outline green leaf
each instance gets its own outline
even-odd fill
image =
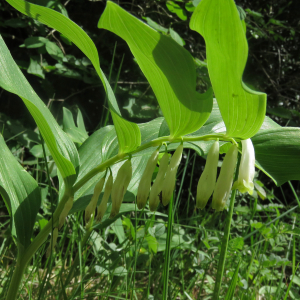
[[[46,43],[46,50],[51,57],[58,61],[62,61],[62,60],[64,57],[64,55],[62,51],[54,42],[48,41]]]
[[[173,1],[168,1],[167,0],[166,5],[169,11],[176,14],[180,19],[184,21],[187,20],[187,15],[185,10],[180,7],[180,5],[179,5]]]
[[[41,204],[41,197],[40,190],[37,183],[21,166],[16,160],[6,145],[1,134],[0,137],[0,191],[10,215],[11,219],[11,227],[13,236],[17,239],[18,243],[24,247],[24,250],[30,243],[30,242],[37,214]]]
[[[13,18],[8,20],[7,20],[3,23],[7,26],[9,26],[15,28],[23,28],[27,26],[27,23],[23,20],[19,18]]]
[[[271,177],[278,186],[281,185],[289,180],[300,180],[300,138],[300,128],[286,127],[276,127],[277,128],[266,130],[262,130],[252,138],[255,149],[256,160],[259,164],[259,167],[264,170],[265,173]]]
[[[235,4],[233,0],[202,0],[194,12],[189,26],[205,38],[208,69],[212,84],[226,128],[228,136],[244,139],[252,137],[260,128],[264,120],[266,109],[266,94],[254,91],[249,88],[243,83],[242,78],[248,54],[248,47],[243,26],[241,21]]]
[[[30,64],[27,70],[28,73],[31,74],[35,75],[41,78],[45,79],[45,73],[44,75],[43,69],[40,64],[40,61],[36,58],[34,57],[30,57]]]
[[[232,300],[234,296],[235,289],[238,281],[238,274],[240,266],[241,260],[240,258],[239,261],[235,269],[235,271],[231,280],[231,282],[226,295],[225,300]]]
[[[179,34],[171,28],[170,29],[170,35],[172,38],[173,39],[181,46],[184,46],[185,45],[185,41],[181,38]]]
[[[86,131],[85,130],[84,124],[82,124],[83,120],[81,122],[82,116],[81,114],[81,118],[78,112],[79,119],[79,123],[77,119],[78,127],[76,126],[74,121],[72,112],[66,108],[64,106],[63,111],[63,127],[64,131],[68,134],[73,141],[81,145],[88,137],[88,135]],[[79,124],[81,124],[81,128],[80,129]]]
[[[7,0],[7,2],[20,12],[37,20],[42,23],[55,29],[61,33],[72,42],[89,58],[100,78],[106,91],[110,110],[117,133],[119,144],[119,153],[125,153],[130,152],[136,149],[140,145],[141,139],[140,133],[137,124],[127,121],[121,117],[121,114],[112,89],[107,79],[101,69],[100,66],[98,53],[95,45],[85,32],[77,25],[69,19],[61,14],[51,9],[33,4],[22,0]]]
[[[27,49],[28,48],[39,48],[45,45],[45,43],[49,40],[43,37],[30,37],[26,39],[25,39],[24,43]]]
[[[58,125],[56,121],[41,99],[36,94],[12,58],[1,36],[0,37],[0,67],[2,74],[0,77],[0,86],[4,89],[19,96],[23,101],[37,124],[42,135],[55,162],[65,181],[67,186],[72,186],[72,185],[76,179],[76,168],[78,171],[79,163],[78,153],[74,144],[62,130]]]
[[[160,25],[154,21],[150,18],[148,17],[144,17],[146,18],[143,18],[148,24],[150,26],[154,29],[160,32],[168,34],[166,33],[168,33],[168,29]]]
[[[108,1],[106,8],[99,21],[98,27],[109,30],[121,37],[127,42],[141,69],[147,78],[156,96],[170,130],[171,137],[178,137],[195,131],[203,125],[209,116],[212,108],[212,93],[211,88],[203,95],[196,92],[196,72],[194,62],[189,52],[177,44],[172,38],[160,34],[112,2]]]

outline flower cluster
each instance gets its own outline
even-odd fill
[[[239,170],[238,180],[232,186],[235,168],[236,168],[238,149],[236,145],[232,145],[226,154],[223,162],[217,182],[216,181],[217,167],[219,156],[219,143],[215,142],[209,151],[205,168],[199,180],[197,191],[197,207],[203,209],[206,205],[208,200],[213,192],[212,208],[218,211],[223,210],[229,197],[230,193],[232,189],[237,189],[242,193],[249,192],[247,193],[252,194],[254,185],[253,184],[253,180],[255,172],[255,159],[254,148],[251,140],[249,139],[241,141],[242,147],[242,155]]]
[[[223,210],[229,197],[231,190],[236,189],[243,193],[248,192],[252,195],[253,189],[253,181],[255,170],[255,157],[253,145],[250,139],[241,141],[242,147],[242,154],[238,179],[233,185],[233,179],[237,161],[238,149],[237,145],[232,144],[224,158],[218,179],[217,178],[217,171],[219,159],[219,141],[214,142],[208,153],[205,167],[198,182],[197,188],[196,207],[202,209],[205,207],[210,197],[212,196],[212,208],[218,211]],[[175,186],[177,169],[182,158],[183,144],[181,143],[177,148],[170,160],[170,154],[165,152],[159,162],[159,169],[155,180],[151,188],[152,177],[158,161],[160,147],[153,152],[148,161],[140,181],[137,194],[137,207],[142,210],[145,206],[149,196],[149,206],[151,211],[155,211],[160,201],[166,206],[169,202],[172,196]],[[97,209],[96,221],[101,221],[106,210],[108,200],[111,194],[112,203],[111,218],[115,217],[119,212],[124,197],[132,176],[132,170],[131,159],[128,159],[120,168],[114,182],[111,172],[106,182],[103,197]],[[96,184],[92,198],[85,211],[86,224],[94,217],[96,208],[99,198],[104,186],[106,175]],[[67,211],[71,206],[67,201],[65,209]],[[62,213],[63,219],[66,213]]]

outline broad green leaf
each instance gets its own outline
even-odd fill
[[[0,39],[0,68],[1,72],[0,81],[0,86],[4,89],[19,96],[24,102],[39,128],[42,135],[55,162],[65,181],[67,186],[72,186],[72,185],[76,179],[76,169],[78,172],[79,163],[79,159],[77,150],[74,144],[62,130],[58,125],[56,121],[41,99],[36,94],[14,61],[1,36]]]
[[[190,27],[199,33],[204,37],[206,45],[207,63],[210,77],[212,84],[226,128],[227,136],[245,139],[252,137],[260,128],[264,120],[266,109],[266,94],[254,91],[249,88],[243,83],[242,78],[248,55],[248,47],[243,26],[241,21],[235,4],[233,0],[202,0],[197,7],[192,16]]]
[[[0,136],[0,191],[10,215],[12,234],[16,239],[25,249],[30,243],[31,238],[37,214],[41,204],[41,197],[40,190],[36,181],[21,167],[6,145],[1,134]]]
[[[285,127],[276,128],[267,130],[263,130],[257,133],[252,139],[255,150],[256,159],[259,164],[260,168],[262,168],[266,174],[270,176],[278,186],[281,185],[289,180],[300,180],[300,128]]]
[[[68,134],[73,141],[79,144],[82,144],[88,137],[88,135],[85,130],[84,125],[83,123],[83,125],[84,131],[82,128],[82,123],[81,126],[77,119],[78,127],[75,124],[72,112],[66,108],[64,106],[63,111],[63,127],[64,131]],[[81,118],[82,120],[82,116],[81,114]],[[78,115],[79,117],[79,112]],[[80,121],[80,116],[79,119]]]
[[[193,59],[187,50],[177,44],[172,38],[160,34],[112,2],[108,1],[106,8],[99,21],[98,27],[109,30],[121,37],[127,42],[141,69],[147,78],[156,96],[170,130],[171,137],[179,137],[193,132],[200,128],[208,118],[212,108],[212,92],[210,88],[205,94],[199,94],[196,90],[196,74],[195,65]]]
[[[119,152],[121,153],[134,151],[140,144],[141,138],[138,126],[135,123],[129,122],[122,118],[120,111],[113,92],[107,79],[101,69],[100,66],[98,53],[95,45],[85,32],[77,25],[65,16],[51,9],[33,4],[22,0],[7,0],[7,2],[20,12],[37,20],[42,23],[55,29],[61,33],[72,42],[90,59],[102,82],[107,94],[110,110],[117,133],[119,144]]]

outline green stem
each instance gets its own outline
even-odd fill
[[[222,279],[225,267],[225,263],[226,259],[228,245],[230,232],[231,222],[233,214],[234,203],[235,201],[236,189],[232,191],[232,192],[230,200],[229,211],[227,218],[227,222],[224,230],[224,234],[221,247],[221,251],[219,260],[214,290],[213,295],[213,300],[219,300],[220,291],[221,287]],[[240,158],[240,154],[239,157],[236,169],[234,181],[236,181],[238,177],[238,170]]]
[[[20,284],[26,267],[26,264],[24,264],[20,254],[18,254],[17,260],[15,268],[10,284],[8,292],[6,296],[6,299],[16,299],[19,287]]]
[[[172,236],[173,216],[173,204],[174,194],[171,198],[169,205],[168,222],[168,227],[166,243],[165,258],[164,266],[163,279],[163,300],[167,300],[168,296],[168,290],[169,274],[170,260],[171,240]]]

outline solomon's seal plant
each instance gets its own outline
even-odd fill
[[[152,88],[164,116],[143,124],[137,124],[123,118],[111,86],[100,66],[100,61],[96,46],[86,33],[67,17],[51,9],[20,0],[5,0],[22,13],[54,29],[76,45],[89,60],[97,73],[106,93],[113,124],[100,129],[87,138],[82,145],[76,146],[72,137],[62,130],[51,113],[30,85],[13,59],[2,37],[0,37],[0,87],[19,96],[33,117],[57,167],[60,188],[58,203],[51,218],[34,238],[32,234],[41,203],[41,194],[39,185],[18,163],[0,135],[0,191],[10,212],[12,236],[18,248],[18,256],[6,299],[12,300],[16,299],[23,274],[34,255],[53,231],[52,251],[55,244],[56,237],[68,214],[86,210],[86,219],[89,223],[81,244],[83,248],[94,229],[105,225],[109,216],[115,220],[122,216],[122,201],[130,202],[137,196],[138,206],[147,212],[147,198],[149,193],[149,207],[153,212],[158,207],[160,193],[164,205],[168,204],[175,188],[176,174],[185,148],[192,148],[200,155],[207,155],[207,165],[199,181],[197,192],[197,207],[203,208],[213,191],[212,207],[217,211],[223,210],[230,194],[238,155],[238,145],[242,144],[242,157],[239,169],[239,176],[234,188],[252,193],[254,170],[254,147],[259,168],[269,176],[279,185],[291,179],[300,179],[299,157],[300,137],[298,128],[281,127],[266,117],[266,94],[251,89],[243,83],[242,78],[248,55],[245,23],[241,19],[233,0],[202,0],[193,13],[189,27],[203,36],[206,46],[207,67],[212,85],[202,94],[197,92],[195,60],[190,53],[171,38],[156,31],[112,2],[107,0],[106,8],[97,25],[102,30],[108,30],[117,35],[127,43],[137,62]],[[218,144],[215,140],[232,145],[225,156],[218,179],[215,185]],[[222,253],[213,298],[218,300],[226,255]],[[171,200],[170,205],[166,253],[167,263],[169,259],[173,217]],[[104,185],[105,171],[111,169],[95,221],[104,221],[98,225],[94,222],[95,208]],[[150,190],[150,184],[159,153],[164,151],[162,144],[166,144],[167,149],[159,162],[158,172]],[[229,217],[225,230],[223,245],[228,243],[231,220]],[[229,212],[233,211],[235,189],[230,200]],[[163,300],[168,296],[168,285],[165,279]],[[169,152],[176,149],[169,164]],[[78,257],[72,270],[76,270],[80,260]],[[284,165],[276,163],[285,155]],[[73,271],[65,281],[72,280]],[[284,139],[286,144],[277,143]],[[132,211],[137,211],[136,205]],[[67,282],[61,284],[66,287]],[[140,181],[140,186],[135,185]]]

